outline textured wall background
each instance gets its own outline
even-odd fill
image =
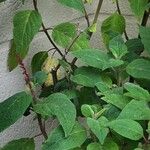
[[[33,8],[31,0],[26,0],[25,5],[23,5],[17,0],[8,0],[4,3],[0,3],[0,101],[4,100],[15,93],[24,89],[24,83],[23,78],[19,69],[19,67],[13,71],[9,73],[7,69],[7,57],[9,46],[10,41],[12,38],[12,19],[14,15],[18,10],[31,9]],[[67,8],[63,8],[60,4],[58,4],[56,0],[39,0],[39,9],[43,17],[43,20],[46,26],[48,27],[56,25],[61,22],[67,21],[80,22],[81,26],[85,25],[85,21],[83,16],[76,11]],[[39,131],[36,121],[33,121],[34,117],[31,115],[27,117],[23,117],[15,124],[0,134],[0,147],[12,139],[16,139],[24,137],[32,137],[40,132]],[[102,21],[109,15],[116,10],[115,4],[113,4],[111,0],[104,0],[104,3],[102,7],[101,14],[99,18],[98,32],[93,35],[91,42],[91,46],[98,48],[103,48],[102,40],[100,36],[100,26]],[[137,37],[137,33],[138,29],[135,25],[136,21],[132,15],[129,7],[128,0],[120,0],[120,4],[121,6],[122,12],[127,20],[127,31],[128,35],[132,38]],[[30,51],[28,56],[25,61],[27,66],[29,65],[32,57],[35,53],[41,50],[48,50],[50,44],[43,33],[39,33],[35,38],[32,43],[30,47]],[[95,7],[98,1],[99,0],[94,0],[94,5],[86,7],[91,19],[95,11]],[[36,150],[40,150],[39,146],[42,141],[42,137],[38,137],[36,140]],[[50,128],[51,122],[47,123],[47,127]]]

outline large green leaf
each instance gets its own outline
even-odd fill
[[[77,69],[76,69],[74,74],[75,75],[71,76],[71,80],[76,83],[87,87],[94,87],[96,83],[100,82],[101,80],[102,82],[102,75],[101,71],[100,71],[97,69],[90,67],[81,67]]]
[[[145,27],[141,26],[140,29],[140,34],[142,42],[144,45],[145,50],[147,50],[150,55],[150,44],[149,46],[150,40],[150,27]]]
[[[64,133],[61,127],[59,127],[53,130],[44,144],[43,143],[42,150],[69,150],[74,148],[79,147],[83,144],[87,137],[86,132],[86,131],[80,124],[76,123],[71,132],[66,138],[64,134]]]
[[[123,95],[119,94],[112,94],[108,92],[109,93],[104,95],[106,96],[102,97],[102,101],[103,99],[104,101],[113,105],[121,109],[123,109],[129,102],[130,101],[129,98]]]
[[[35,150],[35,148],[34,139],[24,138],[18,140],[14,140],[6,144],[1,150]]]
[[[21,118],[24,113],[29,106],[32,100],[32,97],[24,92],[19,92],[21,93],[18,93],[10,97],[6,100],[4,102],[0,103],[0,116],[1,120],[0,127],[0,132],[7,128],[13,124],[20,118]]]
[[[113,130],[124,137],[128,138],[132,140],[138,140],[142,138],[143,136],[143,130],[140,124],[132,120],[128,119],[117,119],[115,120],[114,120],[108,123],[108,126]]]
[[[132,76],[136,78],[149,79],[150,79],[150,62],[149,60],[141,59],[137,59],[135,60],[128,65],[126,69],[127,73]]]
[[[70,134],[75,123],[76,114],[76,110],[74,105],[69,99],[67,96],[61,93],[56,93],[51,95],[45,99],[40,103],[36,104],[34,107],[35,111],[41,114],[42,115],[48,116],[55,115],[58,119],[64,130],[66,136]]]
[[[72,23],[66,22],[67,23],[62,23],[58,25],[54,28],[52,33],[52,37],[55,42],[62,47],[67,49],[70,48],[69,50],[74,51],[74,50],[78,50],[82,49],[89,48],[89,41],[86,33],[81,33],[79,37],[78,36],[77,37],[77,32],[76,25]],[[73,41],[73,45],[72,43]],[[70,47],[71,45],[71,49]]]
[[[74,55],[82,61],[86,63],[87,65],[97,68],[104,70],[108,68],[116,67],[122,65],[123,63],[123,61],[119,60],[113,59],[110,57],[109,56],[106,52],[100,50],[94,49],[85,49],[83,50],[79,50],[72,52]]]
[[[120,35],[118,36],[113,38],[109,43],[109,48],[112,53],[115,57],[116,59],[120,59],[127,53],[128,53],[127,47],[123,40],[121,36]]]
[[[120,114],[118,118],[121,119],[125,119],[140,120],[150,120],[150,109],[147,103],[148,102],[143,101],[139,101],[133,100],[131,102],[127,104]]]
[[[40,52],[39,52],[33,56],[31,64],[32,70],[32,72],[33,74],[39,71],[41,71],[41,68],[43,64],[47,58],[48,56],[48,52],[46,51],[42,51]]]
[[[147,3],[148,5],[148,0],[129,0],[130,2],[130,6],[134,14],[138,19],[139,20],[141,20],[143,16],[146,9]]]
[[[123,16],[118,14],[119,13],[115,13],[111,15],[111,16],[104,20],[104,22],[102,24],[101,30],[103,39],[105,44],[108,45],[109,41],[113,38],[119,34],[122,34],[124,32],[125,28],[125,20]]]
[[[124,88],[129,92],[125,93],[125,95],[133,98],[138,100],[149,101],[150,101],[150,96],[149,92],[138,85],[131,83],[125,83],[124,86]]]
[[[63,5],[64,5],[77,10],[81,12],[84,12],[84,5],[82,1],[83,0],[56,0]]]
[[[14,41],[16,45],[16,50],[17,54],[22,56],[23,54],[27,54],[29,46],[33,38],[38,32],[41,26],[42,22],[42,20],[40,15],[37,11],[31,10],[27,10],[25,11],[21,11],[17,13],[14,17],[13,22],[14,25],[13,34]]]
[[[109,132],[108,126],[107,128],[106,125],[108,122],[107,118],[106,118],[102,116],[102,117],[97,120],[91,118],[87,118],[87,123],[92,132],[94,133],[99,140],[101,144],[104,144],[105,139],[107,135]]]

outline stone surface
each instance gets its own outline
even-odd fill
[[[7,58],[10,40],[12,39],[12,23],[13,17],[16,12],[20,10],[29,9],[33,8],[31,0],[26,0],[25,5],[23,5],[17,0],[8,0],[4,3],[0,3],[0,62],[0,102],[19,91],[23,90],[25,88],[24,81],[19,68],[16,68],[13,72],[8,72],[7,67]],[[58,4],[56,0],[39,0],[39,8],[41,13],[43,17],[43,20],[46,26],[49,27],[53,26],[61,22],[68,21],[79,22],[82,28],[85,24],[85,21],[82,15],[76,11],[67,8],[63,8],[60,4]],[[33,115],[28,116],[30,117],[23,117],[15,124],[0,134],[0,147],[9,141],[13,139],[17,139],[23,137],[32,137],[39,133],[39,129]],[[115,5],[113,4],[111,0],[104,0],[104,2],[99,19],[98,27],[98,31],[93,36],[91,40],[91,45],[92,47],[104,49],[101,38],[100,31],[101,22],[111,13],[116,11]],[[51,46],[45,35],[40,32],[35,38],[31,44],[29,54],[25,61],[26,66],[30,65],[32,56],[37,52],[43,50],[48,50]],[[127,0],[120,0],[121,4],[122,12],[127,19],[127,32],[130,38],[137,37],[138,26],[134,25],[137,23],[130,10],[129,5]],[[92,6],[88,6],[87,8],[91,20],[95,11],[95,7],[98,1],[99,0],[95,0],[94,4]],[[40,144],[43,138],[39,137],[36,140],[36,150],[40,150]],[[51,122],[49,121],[47,124],[48,127],[50,127]],[[27,69],[30,70],[30,68]]]

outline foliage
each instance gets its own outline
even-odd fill
[[[139,36],[133,39],[129,39],[126,29],[126,21],[124,16],[122,15],[118,0],[114,0],[111,2],[117,5],[117,11],[112,12],[112,15],[105,19],[100,27],[97,26],[99,12],[100,12],[103,0],[99,0],[94,17],[93,22],[89,21],[89,17],[85,6],[92,4],[94,0],[57,0],[58,5],[63,5],[76,11],[85,16],[87,24],[82,31],[77,23],[67,22],[60,23],[53,28],[46,28],[42,20],[42,18],[38,10],[37,0],[33,0],[34,10],[24,10],[16,13],[13,20],[13,38],[8,56],[7,63],[9,71],[13,71],[18,65],[22,71],[22,75],[24,76],[26,87],[25,91],[16,94],[0,103],[0,116],[1,120],[0,127],[1,132],[12,125],[21,117],[30,115],[31,111],[36,115],[41,133],[45,139],[41,147],[42,150],[128,150],[150,150],[150,107],[150,59],[149,55],[150,49],[150,28],[146,26],[148,20],[150,0],[129,0],[129,5],[137,21],[139,29]],[[45,33],[52,46],[48,50],[40,51],[33,56],[31,63],[31,77],[28,73],[23,61],[30,49],[30,44],[35,36],[39,31]],[[4,146],[1,150],[11,150],[15,149],[22,150],[35,150],[34,138],[38,136],[36,135],[32,138],[15,139]],[[105,45],[104,49],[96,49],[90,46],[90,40],[95,31],[97,32],[96,28],[101,28],[101,36]],[[50,118],[58,121],[59,125],[50,132],[45,131],[45,122]],[[68,54],[73,56],[73,60],[69,61],[67,58]],[[78,59],[83,66],[75,65]],[[55,56],[55,50],[60,56],[58,60]],[[142,52],[148,52],[144,58]],[[7,0],[0,0],[1,3]],[[51,55],[49,51],[54,51]]]

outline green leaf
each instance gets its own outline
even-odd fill
[[[128,65],[126,69],[127,73],[135,78],[148,79],[150,79],[150,62],[149,60],[141,59],[137,59],[135,60]]]
[[[35,105],[34,107],[35,111],[42,115],[48,116],[55,115],[59,121],[63,128],[66,136],[70,134],[75,123],[76,114],[76,110],[74,104],[70,101],[66,95],[59,93],[54,93],[45,99],[40,103]]]
[[[132,83],[126,83],[125,82],[124,87],[128,92],[129,93],[125,93],[125,95],[133,98],[137,100],[150,101],[150,96],[149,92],[138,85],[136,85]]]
[[[1,150],[35,150],[35,148],[34,139],[24,138],[18,140],[14,140],[6,144]]]
[[[123,61],[119,60],[112,59],[111,56],[110,58],[108,54],[107,56],[107,53],[103,51],[95,49],[85,49],[83,50],[79,50],[72,52],[74,56],[75,55],[78,58],[85,63],[90,66],[104,70],[108,68],[116,67],[122,65],[123,63]]]
[[[71,76],[71,80],[76,83],[87,87],[94,87],[96,83],[100,82],[101,80],[102,82],[102,77],[101,79],[102,74],[101,71],[100,71],[97,69],[90,67],[81,67],[77,69],[76,69],[74,74],[75,75]]]
[[[118,37],[114,37],[109,43],[109,48],[112,53],[115,57],[117,59],[121,59],[127,52],[128,54],[128,50],[126,45],[123,40],[121,36],[116,36]]]
[[[77,50],[81,50],[87,48],[89,48],[89,41],[86,33],[81,33],[78,37],[77,28],[76,30],[76,25],[72,23],[68,22],[64,23],[62,23],[58,25],[54,28],[52,33],[52,37],[55,42],[56,43],[60,46],[68,50],[68,48],[70,48],[69,50],[72,51]],[[70,47],[71,44],[71,49]],[[72,43],[73,41],[73,45]]]
[[[24,113],[29,106],[32,100],[32,97],[24,92],[19,92],[21,93],[18,93],[10,97],[6,100],[4,102],[0,103],[0,116],[1,120],[0,127],[0,132],[1,132],[13,124],[20,118],[21,118]]]
[[[128,49],[128,53],[123,57],[124,59],[125,60],[129,62],[132,62],[133,60],[138,58],[141,53],[144,49],[144,47],[141,41],[141,39],[137,38],[133,39],[131,39],[127,41],[126,42],[127,47]]]
[[[13,34],[14,41],[16,45],[16,53],[21,56],[27,54],[29,46],[33,38],[38,32],[40,28],[42,23],[42,19],[40,15],[37,11],[31,10],[27,10],[25,11],[21,11],[17,13],[14,17],[13,22],[14,25]]]
[[[147,103],[148,102],[143,101],[139,101],[133,100],[131,102],[127,104],[120,114],[118,118],[121,119],[125,119],[140,120],[150,120],[150,109]]]
[[[66,89],[68,90],[61,91],[61,93],[66,95],[69,99],[73,99],[78,97],[78,94],[76,90],[70,90]]]
[[[80,124],[76,123],[71,132],[67,137],[65,137],[64,133],[61,127],[59,127],[53,130],[44,144],[43,143],[42,150],[69,150],[74,148],[79,147],[83,144],[87,137],[86,132],[86,131]]]
[[[70,1],[66,0],[56,0],[63,5],[67,6],[76,10],[81,11],[79,12],[84,12],[84,5],[82,1],[83,0],[68,0]]]
[[[111,104],[106,104],[108,105],[104,105],[104,109],[106,109],[106,111],[104,113],[105,117],[109,120],[113,120],[117,118],[119,115],[121,111],[119,110],[121,109],[119,109],[113,105]]]
[[[17,55],[16,50],[16,46],[14,42],[14,40],[11,41],[11,46],[9,50],[7,61],[8,70],[11,71],[17,67],[18,65]],[[26,54],[23,54],[23,52],[20,56],[21,59],[25,59],[24,58]]]
[[[85,104],[81,106],[81,110],[82,114],[86,117],[91,117],[91,119],[94,115],[94,110],[93,110],[91,105]]]
[[[144,45],[145,50],[147,50],[150,55],[150,45],[149,47],[150,39],[150,27],[145,27],[141,26],[140,29],[140,34],[142,42]]]
[[[104,92],[112,90],[110,89],[111,87],[105,83],[103,82],[99,82],[95,84],[99,91],[103,93]]]
[[[91,118],[87,118],[87,123],[92,132],[94,133],[99,140],[101,144],[104,144],[105,138],[106,138],[108,133],[109,133],[109,129],[106,127],[106,125],[108,122],[107,118],[106,118],[102,116],[102,117],[97,120]]]
[[[102,22],[101,30],[102,36],[105,44],[108,45],[109,41],[116,36],[123,33],[125,29],[125,20],[123,16],[118,14],[119,13],[115,13],[111,15],[111,16],[104,20],[103,24]]]
[[[46,51],[42,51],[40,52],[39,52],[33,56],[31,64],[32,72],[33,74],[39,71],[41,71],[41,68],[43,64],[48,57],[48,52]]]
[[[130,6],[134,14],[138,19],[140,21],[142,18],[146,9],[147,3],[148,5],[148,0],[129,0],[130,2]]]
[[[117,144],[111,139],[107,138],[104,144],[102,145],[99,143],[95,143],[97,142],[92,143],[87,146],[87,150],[119,150],[119,148]]]
[[[132,140],[138,140],[142,138],[143,136],[143,130],[140,124],[132,120],[128,119],[118,119],[114,120],[109,123],[108,124],[109,128],[113,130],[122,136],[128,138]]]
[[[102,101],[103,99],[104,101],[113,105],[121,109],[122,109],[129,103],[130,99],[127,97],[120,94],[112,94],[108,93],[107,95],[106,93],[104,97],[102,97]]]
[[[43,71],[38,71],[38,73],[37,71],[33,77],[34,82],[40,85],[42,85],[47,79],[48,75]]]
[[[91,143],[87,146],[87,150],[103,150],[103,149],[100,143],[99,143],[93,142],[95,143]]]

